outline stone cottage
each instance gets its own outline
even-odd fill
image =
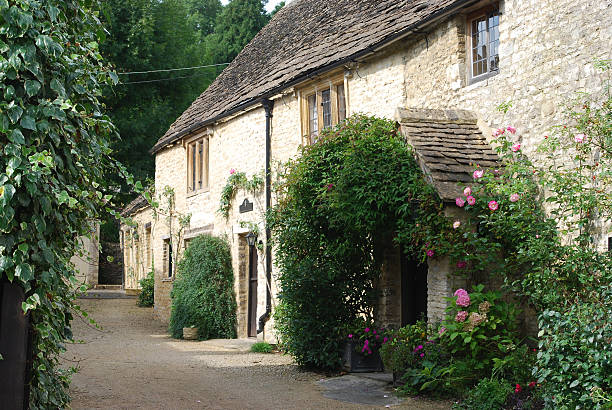
[[[492,129],[510,123],[520,130],[520,141],[528,155],[535,155],[535,147],[552,126],[561,122],[560,104],[576,92],[600,90],[603,81],[595,72],[594,61],[612,58],[612,0],[359,0],[296,0],[282,8],[201,96],[181,115],[151,150],[156,162],[155,191],[161,207],[175,216],[154,216],[147,206],[126,210],[138,223],[140,247],[148,248],[144,271],[155,268],[155,310],[160,320],[169,320],[170,292],[175,273],[175,259],[190,238],[204,232],[227,236],[231,244],[238,302],[238,335],[270,338],[272,322],[269,318],[276,292],[273,258],[261,217],[271,202],[269,177],[260,193],[238,192],[227,219],[217,212],[222,190],[232,169],[251,175],[271,171],[275,163],[296,155],[301,145],[316,143],[318,133],[357,112],[398,120],[405,137],[414,145],[422,165],[444,199],[451,200],[456,194],[457,182],[469,177],[473,164],[496,160],[486,141]],[[431,320],[439,317],[454,286],[446,260],[430,259],[426,267],[417,264],[391,248],[387,254],[380,319],[389,324],[405,324],[424,312]],[[257,224],[261,246],[248,247],[245,236]],[[496,109],[499,104],[512,100],[512,109],[505,115]],[[134,227],[122,226],[123,240],[136,232]],[[139,263],[133,257],[126,265],[126,272]],[[607,239],[603,229],[599,242],[603,246]]]

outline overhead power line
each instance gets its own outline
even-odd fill
[[[126,72],[118,73],[119,75],[142,74],[165,72],[179,71],[196,69],[203,68],[213,67],[227,65],[231,64],[229,63],[219,63],[217,64],[213,64],[197,66],[169,69],[164,69],[144,71],[140,71]]]
[[[197,74],[193,75],[187,76],[182,76],[170,78],[158,79],[152,80],[148,80],[129,82],[120,82],[118,85],[136,84],[149,83],[174,80],[190,78],[206,76],[208,74]]]

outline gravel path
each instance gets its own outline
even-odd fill
[[[69,345],[66,359],[77,361],[80,370],[73,378],[71,389],[74,409],[311,409],[362,409],[375,407],[352,404],[323,397],[324,388],[319,382],[324,377],[314,373],[301,371],[288,356],[277,354],[257,354],[248,352],[250,341],[217,341],[198,342],[169,339],[165,327],[153,319],[152,309],[136,307],[134,299],[81,299],[80,304],[103,329],[99,330],[89,326],[84,320],[74,319],[73,326],[75,339],[81,339],[81,343]],[[428,409],[449,409],[448,403],[408,400],[393,408]]]

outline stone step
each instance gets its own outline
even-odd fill
[[[122,285],[112,285],[96,284],[94,287],[94,289],[101,290],[122,290]]]

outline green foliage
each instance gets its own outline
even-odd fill
[[[73,303],[76,283],[71,257],[79,252],[78,236],[92,235],[90,221],[101,218],[101,212],[108,208],[113,191],[104,176],[111,172],[125,176],[125,168],[111,160],[109,142],[115,131],[99,100],[102,86],[117,80],[104,63],[98,49],[99,36],[103,34],[94,10],[99,4],[95,1],[84,2],[75,0],[13,1],[0,0],[0,149],[0,274],[24,287],[28,299],[23,304],[24,312],[30,312],[33,326],[33,370],[30,385],[30,405],[31,409],[64,408],[70,401],[68,390],[71,370],[59,366],[59,357],[65,350],[66,341],[72,339],[70,324],[74,312],[81,313]]]
[[[552,408],[565,409],[594,407],[594,391],[598,391],[602,397],[612,398],[612,285],[608,284],[600,290],[592,301],[577,301],[564,311],[546,310],[539,315],[540,341],[536,375],[545,388],[547,405]]]
[[[398,134],[396,125],[391,121],[358,115],[322,133],[320,142],[303,149],[302,155],[288,164],[286,173],[277,186],[279,202],[269,215],[269,224],[272,228],[277,249],[278,279],[280,287],[279,304],[276,313],[276,327],[282,337],[283,346],[301,365],[323,369],[334,369],[340,365],[342,346],[346,339],[343,328],[361,315],[372,321],[383,249],[391,244],[394,233],[399,231],[400,241],[424,258],[424,243],[420,242],[423,232],[430,228],[415,228],[414,219],[422,220],[430,226],[438,226],[429,222],[443,220],[442,209],[433,189],[426,183],[412,151]]]
[[[257,342],[251,346],[251,352],[258,353],[271,353],[274,351],[274,347],[270,344],[266,342]]]
[[[262,189],[265,181],[261,175],[255,174],[249,180],[244,172],[237,172],[232,168],[226,184],[221,191],[220,203],[218,212],[227,219],[229,217],[229,213],[231,209],[232,203],[238,190],[243,189],[253,194],[254,195]]]
[[[475,387],[470,390],[465,400],[464,400],[458,405],[453,406],[454,409],[487,410],[499,410],[504,409],[507,399],[513,392],[513,388],[510,382],[503,379],[490,379],[486,378],[481,380]]]
[[[428,331],[427,324],[423,321],[419,321],[414,325],[409,325],[388,333],[389,341],[384,344],[380,350],[381,357],[386,371],[390,371],[401,376],[406,369],[414,367],[418,361],[418,356],[415,350],[418,346],[423,346],[426,344]]]
[[[141,287],[141,290],[138,296],[138,300],[137,304],[141,307],[152,307],[154,304],[154,272],[152,271],[147,274],[147,277],[140,279],[139,283]]]
[[[191,241],[178,265],[178,273],[171,292],[172,305],[169,331],[173,337],[180,338],[184,327],[194,326],[198,328],[198,335],[199,339],[224,338],[236,338],[236,301],[234,291],[234,278],[231,261],[231,255],[229,245],[226,240],[208,235],[201,235]]]

